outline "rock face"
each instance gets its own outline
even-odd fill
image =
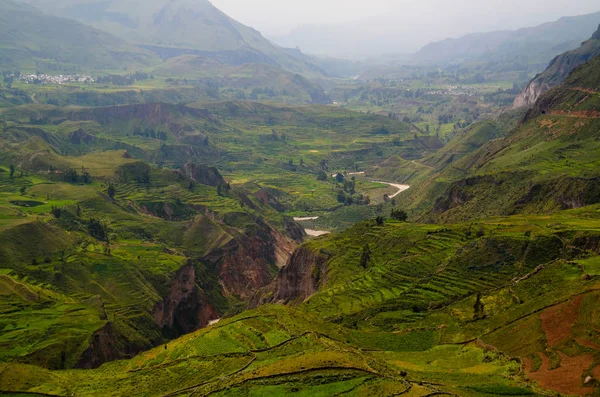
[[[271,282],[278,268],[285,264],[295,248],[297,243],[271,227],[258,218],[256,222],[257,229],[252,233],[245,235],[238,236],[219,249],[212,251],[201,260],[215,267],[220,280],[225,296],[235,296],[242,300],[249,300],[258,290]]]
[[[281,269],[275,280],[269,286],[255,294],[250,303],[250,307],[257,307],[264,304],[277,302],[288,303],[301,302],[313,295],[326,283],[328,255],[319,253],[305,246],[299,248],[293,253],[285,267]]]
[[[533,79],[515,99],[512,107],[517,108],[528,106],[534,104],[537,99],[544,93],[548,91],[552,87],[548,84],[543,82],[544,81]]]
[[[114,326],[111,322],[107,322],[105,326],[95,332],[94,333],[88,346],[79,359],[75,366],[76,368],[89,369],[97,368],[106,362],[112,361],[125,358],[130,358],[139,353],[152,347],[151,345],[141,345],[129,342],[120,334],[116,331]]]
[[[588,61],[594,57],[600,55],[600,25],[598,29],[593,35],[590,40],[585,41],[580,48],[570,51],[558,56],[551,61],[548,67],[545,71],[534,78],[516,98],[513,104],[514,108],[529,106],[535,103],[540,96],[552,88],[561,84],[575,68]]]
[[[187,163],[177,172],[179,172],[197,183],[209,186],[217,187],[218,186],[227,184],[217,169],[213,167],[208,167],[204,166],[194,163]]]
[[[153,314],[154,319],[159,326],[163,329],[163,333],[168,335],[177,336],[194,331],[200,328],[207,326],[210,321],[220,318],[214,306],[211,305],[205,295],[196,284],[196,272],[193,264],[187,264],[176,272],[171,283],[171,287],[167,296],[154,307]]]

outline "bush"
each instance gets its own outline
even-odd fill
[[[408,218],[408,214],[403,210],[392,210],[391,214],[391,218],[399,221],[406,222],[406,221]]]

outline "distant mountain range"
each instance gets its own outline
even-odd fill
[[[526,64],[546,63],[558,54],[576,48],[594,32],[600,21],[600,12],[574,17],[563,17],[556,21],[545,23],[539,26],[524,28],[513,31],[500,31],[485,33],[476,33],[453,39],[448,39],[428,44],[414,55],[413,61],[417,63],[457,63],[473,61],[493,62],[509,60],[513,60]]]
[[[113,0],[93,2],[82,0],[31,0],[30,2],[44,11],[52,14],[74,19],[128,40],[156,53],[164,59],[188,54],[219,58],[222,63],[238,65],[248,63],[263,63],[279,66],[289,71],[308,75],[323,76],[324,72],[299,51],[285,49],[273,44],[254,29],[246,26],[229,17],[206,0],[150,0],[146,1],[132,0]]]
[[[115,36],[71,20],[45,14],[27,4],[11,0],[0,0],[0,68],[13,70],[17,69],[41,67],[46,70],[77,70],[81,68],[94,69],[121,70],[147,67],[160,62],[160,58],[153,53],[137,47]]]

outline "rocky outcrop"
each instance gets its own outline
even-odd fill
[[[286,304],[290,303],[301,302],[305,300],[317,292],[319,288],[325,285],[327,274],[327,264],[329,257],[325,254],[313,250],[303,245],[295,251],[284,268],[282,268],[276,278],[269,286],[255,294],[250,303],[250,307],[257,307],[264,304],[279,302]]]
[[[89,369],[97,368],[106,362],[131,357],[153,346],[137,346],[133,344],[129,344],[123,340],[123,336],[118,333],[111,322],[107,322],[103,327],[95,332],[92,336],[89,345],[81,355],[75,366],[76,368]]]
[[[514,99],[513,107],[516,108],[528,106],[534,104],[537,99],[544,93],[553,88],[548,84],[540,80],[535,80],[535,79],[530,82],[520,94]]]
[[[216,187],[222,185],[226,185],[227,183],[223,178],[217,169],[213,167],[209,167],[201,165],[194,163],[186,163],[178,172],[183,175],[197,183],[205,185],[210,186]]]
[[[87,133],[82,129],[79,129],[69,134],[69,141],[70,143],[75,145],[86,144],[90,144],[94,142],[95,141],[95,137],[94,136]]]
[[[171,283],[170,290],[168,294],[162,301],[157,303],[153,310],[153,316],[155,321],[167,336],[176,337],[199,329],[208,325],[211,320],[219,319],[219,316],[214,306],[208,302],[208,299],[196,284],[196,269],[191,263],[184,266],[176,272]]]
[[[234,296],[242,300],[248,300],[261,288],[269,284],[273,279],[278,269],[285,264],[297,245],[295,241],[276,230],[260,219],[256,219],[256,226],[254,230],[248,232],[244,235],[237,236],[226,244],[202,258],[202,262],[215,267],[225,296]]]
[[[541,95],[564,82],[571,72],[577,67],[587,62],[596,56],[600,55],[600,26],[590,39],[583,43],[581,47],[558,56],[552,60],[546,70],[532,79],[522,92],[517,96],[512,106],[516,108],[533,105]]]
[[[600,26],[599,24],[598,30],[593,34],[591,39],[596,40],[600,40]]]

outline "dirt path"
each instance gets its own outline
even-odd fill
[[[308,229],[305,229],[306,234],[310,236],[317,237],[324,235],[330,234],[332,232],[326,231],[320,231]]]
[[[397,188],[398,190],[394,195],[390,196],[390,198],[394,198],[400,194],[401,193],[409,189],[410,187],[409,185],[405,185],[392,183],[380,181],[372,181],[370,182],[377,183],[386,184],[393,187]]]

